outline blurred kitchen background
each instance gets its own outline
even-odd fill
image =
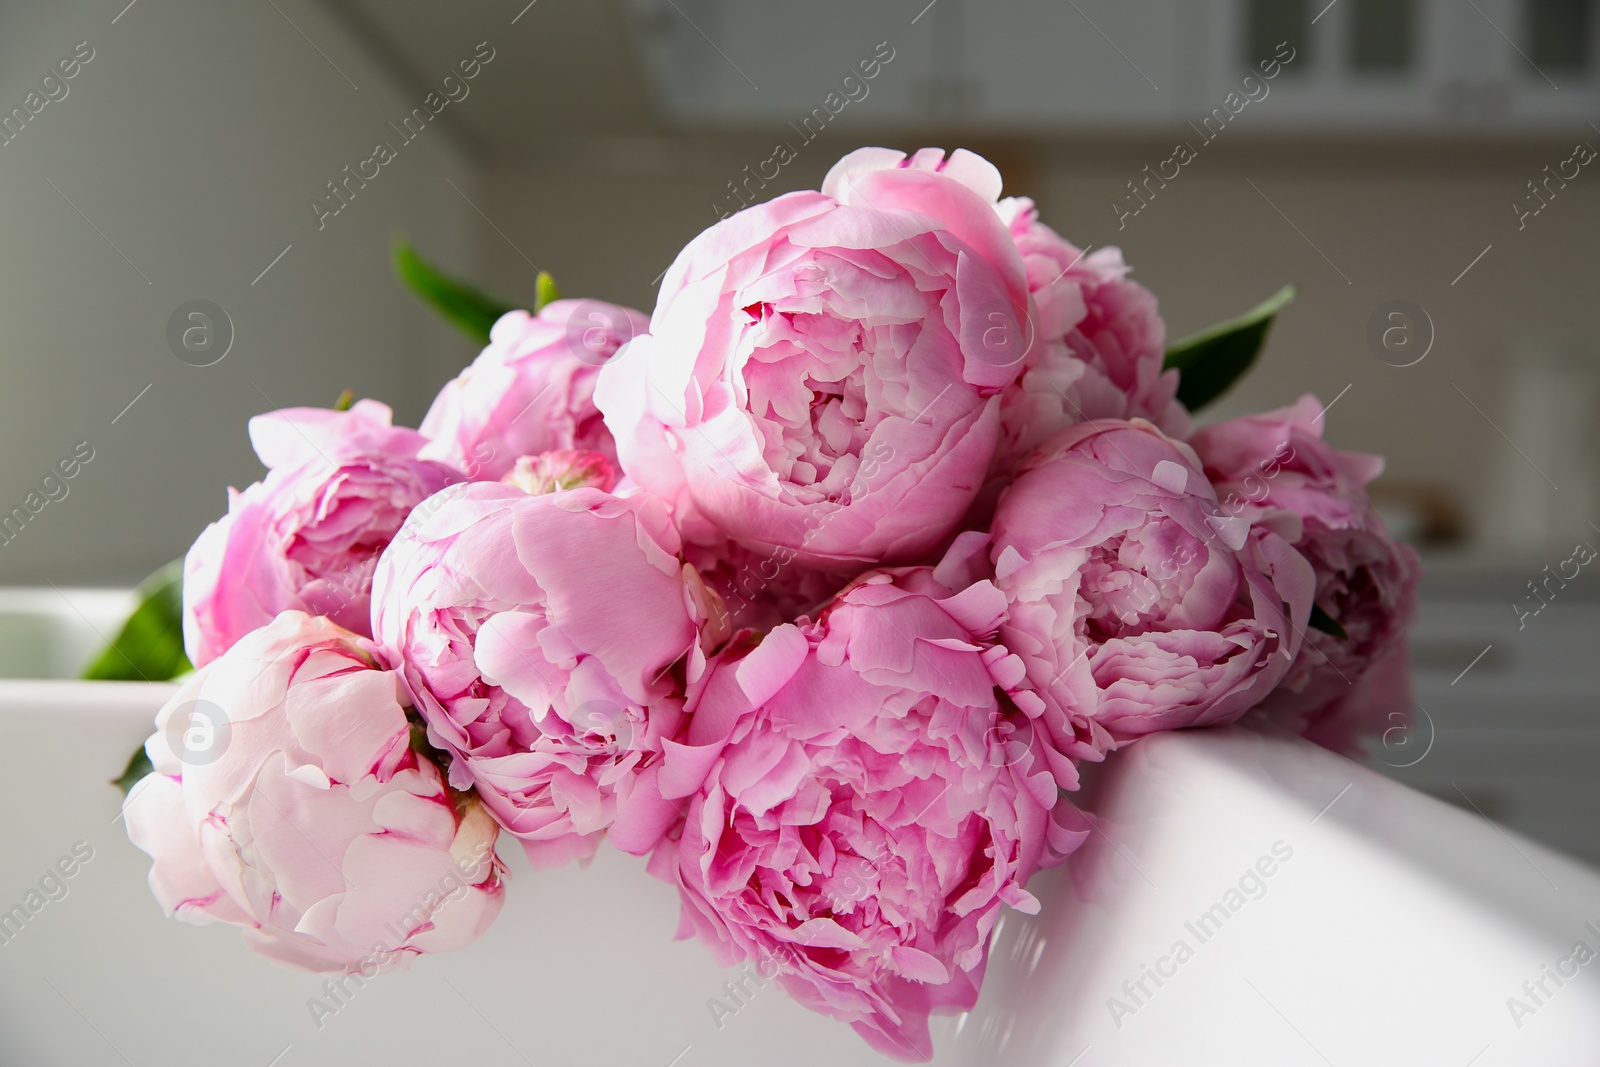
[[[1389,469],[1375,489],[1394,526],[1421,547],[1430,571],[1416,641],[1419,715],[1375,748],[1374,766],[1598,862],[1600,579],[1575,562],[1578,543],[1600,544],[1600,449],[1592,415],[1600,398],[1600,167],[1600,19],[1591,0],[647,0],[247,0],[73,0],[6,5],[0,21],[0,514],[22,504],[66,456],[93,455],[0,550],[0,583],[20,587],[0,613],[4,674],[67,672],[121,600],[72,588],[124,588],[181,551],[259,471],[244,432],[247,416],[279,406],[331,404],[343,388],[390,402],[400,422],[416,424],[436,389],[475,354],[393,281],[390,238],[403,233],[441,266],[509,299],[531,300],[536,270],[550,270],[566,293],[651,308],[657,279],[686,240],[745,200],[816,185],[834,159],[858,145],[970,147],[1001,165],[1009,192],[1034,196],[1046,220],[1082,246],[1121,245],[1138,278],[1158,293],[1174,340],[1248,308],[1291,280],[1301,288],[1256,371],[1207,418],[1284,405],[1308,391],[1331,403],[1327,435],[1340,445],[1387,454]],[[180,307],[200,299],[219,307],[217,362],[178,356],[168,329]],[[396,149],[374,178],[350,178],[383,140]],[[42,82],[75,56],[75,75]]]

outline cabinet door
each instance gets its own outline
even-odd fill
[[[1450,69],[1452,0],[1218,0],[1206,43],[1209,59],[1206,98],[1221,98],[1238,87],[1246,74],[1259,75],[1259,61],[1270,55],[1293,54],[1270,84],[1268,94],[1246,119],[1247,129],[1276,130],[1291,128],[1360,132],[1423,128],[1435,121],[1434,93]]]
[[[1482,12],[1467,7],[1460,16],[1476,20],[1476,31],[1493,41],[1493,57],[1486,72],[1492,80],[1493,94],[1486,93],[1484,104],[1497,109],[1480,121],[1512,130],[1540,129],[1571,130],[1575,137],[1596,137],[1588,122],[1596,119],[1600,104],[1600,6],[1595,0],[1474,0]]]

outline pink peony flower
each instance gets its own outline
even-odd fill
[[[594,406],[593,393],[600,368],[624,344],[647,328],[647,317],[630,309],[593,300],[556,300],[534,314],[521,310],[509,312],[494,323],[489,346],[456,378],[444,386],[421,424],[421,432],[432,441],[422,454],[457,466],[473,480],[497,480],[508,474],[519,457],[554,450],[585,450],[616,460],[616,449],[610,432]]]
[[[1284,676],[1299,649],[1311,606],[1313,577],[1308,563],[1279,534],[1223,512],[1194,452],[1142,420],[1104,420],[1074,426],[1048,442],[1024,467],[1001,499],[994,522],[992,552],[998,584],[1010,601],[1000,639],[1025,662],[1029,679],[1048,706],[1043,721],[1059,746],[1082,740],[1079,717],[1086,716],[1117,745],[1159,730],[1230,722],[1261,701]]]
[[[635,483],[670,503],[687,541],[713,547],[728,539],[758,554],[789,551],[797,565],[849,576],[880,562],[917,562],[951,534],[984,479],[998,437],[998,394],[1018,374],[1028,298],[1020,257],[990,204],[1000,184],[994,167],[971,153],[920,152],[906,167],[899,153],[868,149],[849,155],[830,172],[822,192],[796,192],[743,210],[705,231],[684,249],[665,276],[648,335],[633,340],[601,373],[595,399],[615,434],[622,469]]]
[[[1055,433],[1080,421],[1144,418],[1172,437],[1184,438],[1191,428],[1187,411],[1176,399],[1178,371],[1164,371],[1166,330],[1153,293],[1127,277],[1130,270],[1117,247],[1105,247],[1086,254],[1040,221],[1030,198],[1007,198],[996,207],[1016,241],[1038,309],[1037,328],[1022,375],[1006,392],[1002,410],[1002,440],[996,471],[1003,474]]]
[[[188,657],[198,667],[212,661],[248,633],[289,609],[322,615],[359,634],[368,635],[371,574],[379,554],[416,504],[462,476],[453,467],[418,458],[425,439],[414,430],[391,427],[391,409],[377,401],[361,400],[346,412],[309,408],[290,408],[254,417],[248,425],[252,444],[269,473],[241,493],[230,489],[228,514],[203,532],[186,555],[183,585],[183,628]]]
[[[449,789],[439,768],[412,745],[402,689],[369,642],[325,619],[288,610],[193,675],[161,710],[146,749],[156,771],[137,783],[123,804],[129,838],[153,858],[150,886],[168,915],[196,924],[223,922],[241,926],[246,944],[263,955],[304,969],[372,974],[406,964],[416,954],[460,949],[480,935],[497,915],[503,899],[502,869],[492,851],[498,830],[476,799]]]
[[[664,507],[645,496],[616,497],[589,487],[533,497],[509,484],[470,483],[452,488],[422,507],[381,560],[375,581],[372,624],[379,643],[399,663],[433,744],[455,756],[449,775],[457,789],[472,786],[501,824],[521,839],[535,863],[554,864],[591,855],[608,826],[618,847],[643,853],[674,814],[647,787],[656,773],[661,739],[678,729],[682,686],[702,668],[701,627],[709,644],[718,639],[711,626],[721,614],[695,573],[678,558],[679,541]]]
[[[1410,720],[1411,694],[1405,633],[1414,615],[1420,565],[1414,550],[1393,540],[1370,503],[1364,487],[1383,471],[1382,457],[1337,450],[1322,440],[1323,406],[1309,394],[1291,407],[1216,424],[1197,430],[1191,440],[1217,490],[1225,512],[1270,524],[1282,510],[1300,517],[1301,533],[1294,545],[1310,563],[1316,576],[1315,604],[1343,635],[1312,626],[1285,679],[1259,709],[1264,715],[1337,752],[1359,755],[1362,736],[1402,727]]]
[[[680,886],[686,931],[698,931],[725,964],[753,959],[806,1007],[848,1021],[877,1049],[905,1060],[931,1056],[928,1013],[965,1011],[976,1001],[990,933],[1003,903],[1031,913],[1038,903],[1023,887],[1034,870],[1071,852],[1089,832],[1080,814],[1062,801],[1031,721],[1011,700],[1024,677],[1021,662],[989,639],[1004,613],[1004,598],[990,582],[980,582],[954,594],[928,567],[866,575],[816,617],[744,639],[718,658],[694,691],[686,735],[669,741],[659,788],[668,798],[689,797],[686,822],[651,858],[652,872]]]

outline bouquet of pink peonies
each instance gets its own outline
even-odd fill
[[[169,916],[238,925],[259,953],[312,970],[371,973],[474,940],[496,917],[506,885],[496,846],[516,837],[535,867],[586,860],[608,840],[680,890],[684,921],[727,964],[755,962],[807,1007],[845,1021],[888,1056],[930,1058],[929,1016],[973,1007],[1000,908],[1037,909],[1029,877],[1066,859],[1091,831],[1094,816],[1073,803],[1081,761],[1100,761],[1151,732],[1261,718],[1347,752],[1410,709],[1404,636],[1419,570],[1414,552],[1390,539],[1364,491],[1383,463],[1324,442],[1321,405],[1310,395],[1279,411],[1193,428],[1191,414],[1247,369],[1286,296],[1168,351],[1156,302],[1112,248],[1086,254],[1039,221],[1030,200],[1002,197],[999,171],[969,151],[860,149],[837,163],[819,190],[789,193],[726,218],[690,242],[665,275],[653,316],[593,301],[549,299],[497,318],[483,354],[440,394],[418,431],[395,427],[384,404],[276,411],[251,420],[250,437],[269,472],[194,542],[182,574],[182,639],[196,668],[160,714],[124,804],[130,839],[154,859],[149,883]]]

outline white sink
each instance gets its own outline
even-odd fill
[[[1547,975],[1581,943],[1600,954],[1600,872],[1295,738],[1269,737],[1231,728],[1157,735],[1128,750],[1096,787],[1102,826],[1065,872],[1040,886],[1041,916],[1006,916],[980,1006],[961,1027],[949,1063],[1011,1063],[1021,1067],[1145,1067],[1160,1064],[1279,1067],[1468,1066],[1592,1067],[1600,1061],[1600,959],[1571,964],[1561,986]]]
[[[1069,867],[1034,880],[1045,912],[1002,921],[982,1001],[970,1016],[935,1025],[940,1065],[1032,1067],[1146,1067],[1164,1064],[1293,1067],[1588,1065],[1600,1062],[1600,963],[1558,986],[1546,975],[1581,942],[1600,951],[1600,875],[1577,862],[1303,742],[1228,729],[1151,737],[1111,762],[1091,788],[1103,825]],[[806,1013],[770,983],[734,1000],[731,979],[697,943],[673,941],[678,906],[672,889],[646,876],[641,861],[606,850],[590,867],[535,874],[509,849],[513,879],[503,917],[479,944],[355,987],[338,1013],[317,1023],[307,1001],[326,996],[325,978],[277,968],[249,954],[232,928],[187,926],[164,919],[144,884],[149,861],[126,841],[110,784],[173,686],[0,679],[0,913],[11,909],[74,849],[93,851],[54,899],[0,946],[0,1063],[33,1067],[412,1064],[840,1065],[884,1064],[844,1025]],[[23,663],[68,663],[115,626],[122,607],[89,599],[48,609],[68,620]],[[1537,1002],[1522,983],[1545,983]]]
[[[0,588],[0,679],[18,678],[39,679],[76,677],[110,638],[114,637],[136,602],[132,590],[45,587],[39,588]]]

